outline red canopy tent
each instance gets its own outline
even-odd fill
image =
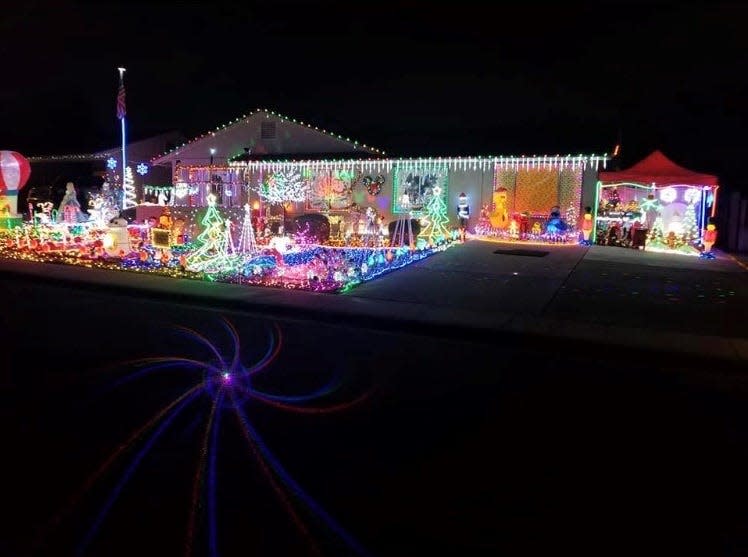
[[[661,151],[657,150],[626,170],[618,171],[604,171],[599,173],[599,180],[604,183],[615,183],[628,182],[640,184],[654,185],[658,187],[673,185],[681,185],[718,186],[718,180],[716,176],[692,171],[678,165],[669,159]]]
[[[698,223],[700,232],[706,226],[707,218],[707,211],[711,208],[710,215],[714,218],[716,210],[716,195],[719,188],[717,176],[692,171],[677,164],[667,158],[661,151],[657,150],[624,171],[604,171],[599,173],[598,189],[596,193],[596,202],[602,195],[603,190],[609,188],[615,189],[621,186],[650,189],[652,193],[662,190],[663,200],[665,192],[681,186],[689,192],[700,191],[700,218]],[[677,194],[671,191],[672,199],[665,201],[669,204],[676,200],[676,195],[682,195],[680,202],[688,201],[684,194]],[[596,220],[592,234],[596,234],[598,211],[599,207],[595,207]]]

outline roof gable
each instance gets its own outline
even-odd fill
[[[206,133],[152,160],[152,164],[169,164],[178,160],[184,163],[207,164],[211,159],[211,149],[214,163],[223,162],[243,154],[249,149],[251,154],[262,155],[286,155],[310,153],[338,154],[343,153],[360,152],[375,156],[382,156],[383,152],[374,148],[326,131],[264,109],[258,109],[252,113],[237,119],[233,122]]]

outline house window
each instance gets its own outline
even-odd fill
[[[261,122],[261,139],[276,139],[276,122],[271,121],[269,122]]]

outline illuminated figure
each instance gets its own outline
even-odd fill
[[[501,187],[494,192],[492,197],[493,203],[493,211],[490,218],[491,227],[497,229],[506,229],[509,225],[509,220],[507,208],[508,189]]]
[[[63,215],[64,222],[73,224],[84,220],[79,201],[77,199],[77,194],[73,182],[68,182],[66,185],[66,192],[58,208],[58,214]]]
[[[461,241],[465,242],[465,236],[470,214],[470,208],[468,202],[468,198],[464,192],[459,194],[458,200],[457,213],[459,221],[460,235]]]
[[[114,218],[109,224],[108,231],[103,238],[103,246],[106,252],[109,256],[122,257],[130,252],[130,240],[127,225],[127,221],[123,218]]]
[[[588,206],[584,213],[582,225],[583,242],[586,246],[590,244],[590,236],[593,228],[592,215]]]
[[[712,252],[712,248],[717,238],[717,232],[715,224],[710,223],[704,231],[703,237],[703,241],[704,249],[702,253],[702,257],[709,258],[716,258]]]

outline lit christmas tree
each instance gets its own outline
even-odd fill
[[[211,230],[213,229],[213,225],[219,225],[223,223],[223,219],[216,208],[216,196],[210,192],[207,197],[208,207],[206,212],[201,221],[201,224],[204,228],[195,240],[200,244],[204,244],[210,240]]]
[[[689,244],[693,243],[699,236],[699,231],[696,218],[695,203],[689,203],[684,216],[683,225],[683,235],[682,239],[684,243]]]
[[[449,221],[447,214],[447,207],[443,197],[441,188],[435,185],[432,189],[432,194],[426,206],[427,220],[428,222],[422,233],[428,242],[436,242],[448,237],[449,232],[446,226]]]
[[[653,225],[649,232],[648,239],[649,242],[664,243],[664,239],[663,222],[662,218],[659,214],[655,220]]]
[[[237,252],[242,253],[255,253],[257,249],[254,232],[251,221],[251,207],[247,202],[244,206],[245,213],[242,225],[239,241],[237,248]]]
[[[207,196],[208,210],[200,223],[206,227],[197,239],[203,244],[186,258],[188,269],[194,271],[216,272],[226,269],[232,261],[232,255],[235,251],[231,234],[231,223],[222,219],[215,207],[216,196],[212,193]]]
[[[98,226],[104,226],[120,212],[115,193],[111,189],[108,182],[103,182],[100,192],[89,192],[89,207],[88,211],[91,217],[90,220]]]
[[[132,170],[129,166],[126,169],[124,183],[124,209],[135,207],[137,205],[136,198],[136,194]]]

